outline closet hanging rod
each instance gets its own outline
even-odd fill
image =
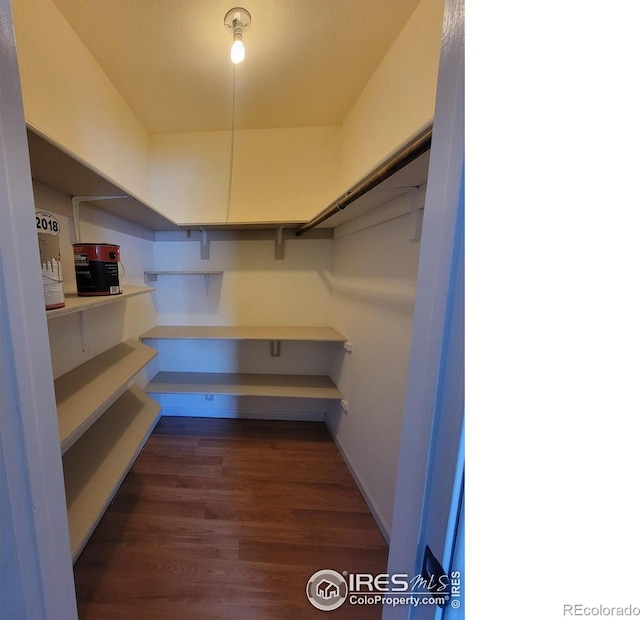
[[[431,145],[433,126],[430,125],[413,139],[354,186],[308,222],[300,227],[295,234],[299,236],[312,229],[351,204],[388,178],[429,150]]]

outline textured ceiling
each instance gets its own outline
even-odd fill
[[[236,92],[235,127],[239,129],[339,125],[417,5],[419,0],[242,0],[238,5],[228,0],[53,0],[61,12],[145,127],[151,133],[203,131],[231,128],[234,70],[228,54],[233,37],[224,25],[224,14],[235,6],[243,6],[251,13],[252,23],[244,36],[246,60],[235,68]]]

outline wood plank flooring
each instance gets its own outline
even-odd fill
[[[329,433],[322,423],[188,418],[162,418],[74,567],[80,620],[271,620],[319,618],[380,619],[381,606],[355,606],[348,603],[329,613],[315,609],[308,601],[304,590],[309,576],[323,568],[350,572],[385,573],[388,548]]]

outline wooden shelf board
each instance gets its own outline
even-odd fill
[[[287,375],[265,374],[175,372],[160,371],[146,387],[148,393],[218,394],[223,395],[303,398],[341,400],[345,398],[329,377],[318,375]]]
[[[145,276],[148,275],[215,275],[225,273],[221,270],[208,271],[188,270],[172,270],[170,271],[145,271]]]
[[[222,270],[212,270],[208,271],[188,270],[189,271],[181,270],[164,270],[159,271],[145,271],[144,276],[145,282],[156,282],[159,275],[166,276],[186,275],[189,276],[195,275],[196,276],[204,276],[207,284],[208,284],[209,276],[214,275],[220,275],[224,273]]]
[[[345,337],[330,327],[297,327],[275,326],[171,326],[161,325],[153,328],[140,336],[141,340],[158,339],[237,340],[297,341],[322,342],[343,342],[348,341]]]
[[[127,198],[95,202],[97,207],[122,218],[137,223],[150,230],[178,230],[178,226],[153,208],[134,196],[114,181],[107,178],[93,167],[62,147],[55,144],[32,127],[27,127],[27,133],[32,177],[35,181],[71,196],[127,195]]]
[[[124,393],[63,457],[66,495],[72,554],[75,562],[154,427],[160,415],[160,406],[134,384]]]
[[[127,389],[129,381],[159,352],[132,338],[98,355],[60,377],[54,381],[58,414],[59,431],[62,453],[64,454],[114,402]]]
[[[46,315],[49,320],[58,317],[83,311],[121,301],[127,298],[151,292],[156,289],[152,287],[128,286],[122,286],[122,293],[118,295],[93,296],[89,297],[83,296],[78,296],[77,293],[65,293],[65,307],[60,308],[47,311]]]

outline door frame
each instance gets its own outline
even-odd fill
[[[0,0],[0,358],[0,480],[5,482],[0,492],[3,529],[2,535],[3,551],[0,581],[3,610],[9,610],[14,618],[74,620],[77,616],[54,388],[35,221],[35,210],[10,0]]]
[[[442,415],[441,383],[446,364],[455,366],[447,371],[455,375],[453,381],[463,389],[463,354],[453,361],[447,358],[452,346],[452,339],[448,335],[452,319],[457,267],[462,268],[464,182],[464,0],[447,0],[445,6],[433,136],[423,224],[407,385],[387,572],[415,575],[424,550],[421,546],[425,505],[448,516],[452,498],[438,498],[435,503],[429,499],[430,449]],[[399,620],[411,617],[411,608],[388,606],[383,611],[383,620]],[[442,540],[430,542],[436,548],[443,546],[446,532],[442,532]],[[452,415],[460,416],[460,428],[462,423],[463,407],[455,406],[458,410]],[[449,385],[448,389],[455,393],[456,385]],[[449,490],[452,496],[454,491],[452,482]]]

